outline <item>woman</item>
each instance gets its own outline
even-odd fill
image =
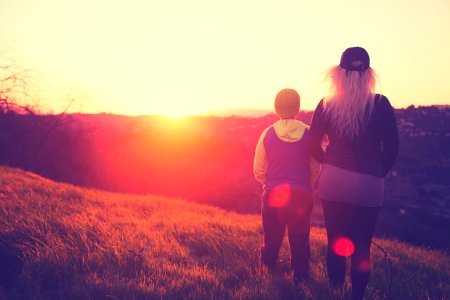
[[[330,282],[335,286],[343,287],[346,270],[346,256],[351,255],[352,299],[362,299],[369,279],[370,269],[370,246],[378,215],[383,201],[384,187],[384,178],[392,168],[398,154],[398,133],[393,110],[387,98],[374,92],[376,82],[374,70],[370,66],[370,57],[364,48],[354,47],[345,50],[342,54],[340,64],[329,71],[331,83],[330,95],[321,100],[315,111],[310,129],[311,137],[311,152],[323,164],[318,184],[318,195],[322,201],[328,240],[326,265]],[[328,136],[328,146],[323,151],[322,142]]]

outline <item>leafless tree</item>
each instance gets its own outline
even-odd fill
[[[17,113],[33,113],[33,109],[29,102],[33,98],[29,92],[29,84],[31,81],[31,69],[26,69],[14,64],[5,64],[4,60],[0,60],[0,113],[16,112]]]

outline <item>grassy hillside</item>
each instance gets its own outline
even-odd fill
[[[259,216],[230,213],[220,209],[157,196],[138,196],[108,193],[61,184],[15,169],[0,167],[0,299],[231,299],[349,299],[348,291],[342,296],[327,284],[324,262],[325,248],[325,234],[322,228],[312,228],[312,279],[307,285],[293,286],[289,271],[288,246],[284,242],[277,273],[272,275],[258,268],[258,250],[261,244],[262,234]],[[384,270],[385,262],[383,252],[373,247],[374,270],[367,293],[367,299],[449,299],[450,259],[445,253],[418,248],[395,241],[376,240],[391,255],[393,280],[391,286]]]

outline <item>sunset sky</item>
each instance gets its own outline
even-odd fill
[[[231,0],[223,1],[87,0],[1,0],[0,5],[0,47],[22,65],[33,70],[36,75],[33,92],[38,98],[43,111],[60,112],[72,97],[75,101],[70,110],[88,113],[107,112],[123,114],[164,114],[172,116],[201,113],[214,110],[243,109],[272,109],[273,99],[278,90],[288,87],[297,89],[302,96],[302,109],[312,110],[328,89],[323,80],[325,70],[339,62],[340,55],[345,48],[358,45],[367,49],[371,57],[371,62],[380,79],[379,91],[386,95],[397,108],[415,105],[450,104],[450,0],[307,1],[295,0],[291,1]]]

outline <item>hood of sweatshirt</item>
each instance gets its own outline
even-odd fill
[[[299,140],[303,137],[305,130],[310,127],[300,121],[293,119],[281,119],[273,124],[274,129],[277,135],[282,141],[287,142],[294,142]]]

